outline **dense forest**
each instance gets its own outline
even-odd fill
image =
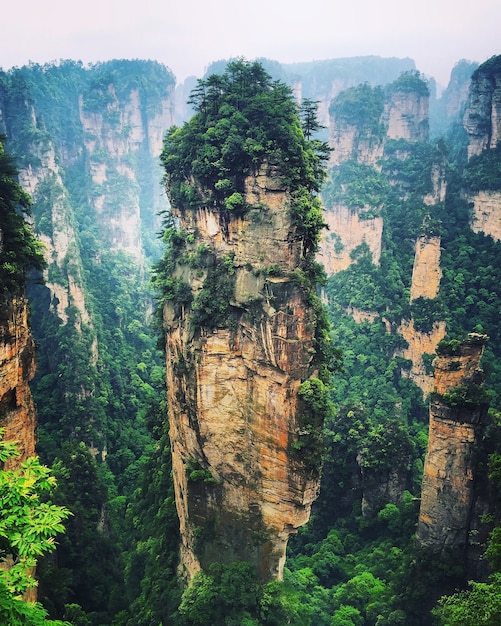
[[[476,200],[486,193],[493,205],[500,201],[501,159],[494,113],[470,91],[477,85],[500,89],[501,56],[479,66],[463,62],[456,67],[441,100],[437,100],[434,85],[405,61],[373,59],[281,66],[273,61],[218,63],[191,90],[188,119],[175,122],[174,78],[167,68],[149,61],[115,61],[86,68],[77,62],[19,68],[0,74],[0,118],[6,152],[1,148],[0,296],[10,299],[27,280],[38,369],[31,386],[38,413],[38,455],[52,469],[50,481],[43,466],[33,466],[38,507],[51,506],[53,522],[43,541],[58,531],[56,550],[43,544],[26,555],[37,560],[38,606],[14,623],[51,624],[60,619],[76,626],[238,625],[391,626],[494,626],[501,621],[501,527],[499,500],[501,445],[499,430],[501,381],[499,233],[491,228],[500,213],[474,214]],[[310,299],[319,327],[314,348],[329,365],[318,374],[319,388],[302,387],[303,396],[314,394],[308,417],[317,430],[296,445],[296,455],[322,455],[321,487],[309,521],[289,540],[282,580],[262,581],[249,561],[213,562],[185,585],[179,578],[179,522],[175,501],[165,388],[163,304],[193,310],[193,330],[219,328],[235,317],[233,261],[218,262],[180,229],[160,188],[167,181],[175,207],[222,206],[221,221],[261,211],[246,201],[244,181],[266,161],[279,164],[280,178],[295,190],[292,206],[295,228],[309,250],[295,284],[316,288]],[[441,550],[416,542],[433,389],[433,363],[436,355],[457,354],[468,332],[485,339],[483,383],[441,398],[450,407],[489,406],[473,455],[475,501],[467,541],[461,550]],[[436,292],[415,289],[418,244],[435,246],[440,266]],[[194,489],[214,489],[214,478],[195,462],[187,471]],[[182,256],[203,286],[194,300],[176,266]],[[0,497],[21,488],[12,473],[3,470]],[[1,513],[2,555],[8,554],[12,533]],[[279,260],[259,271],[277,281],[283,280]],[[0,610],[14,610],[1,578]],[[335,227],[335,215],[351,224],[353,238]],[[303,100],[297,103],[290,85],[302,80]],[[6,441],[0,451],[1,462],[16,454]],[[24,593],[28,583],[22,578],[8,592]],[[336,95],[330,88],[334,76],[345,83]],[[409,351],[412,341],[420,342],[419,359]],[[431,349],[425,338],[441,336]],[[262,314],[254,301],[254,318]]]

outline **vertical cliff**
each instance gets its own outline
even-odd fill
[[[34,352],[34,343],[28,321],[28,304],[25,292],[27,275],[31,268],[41,269],[44,263],[43,250],[39,243],[34,237],[24,217],[29,211],[30,199],[16,180],[17,170],[13,160],[5,151],[3,143],[0,139],[0,425],[4,430],[4,438],[8,441],[16,441],[18,445],[19,457],[10,459],[5,463],[16,465],[34,455],[36,422],[34,406],[29,386],[35,371]]]
[[[433,354],[436,344],[445,336],[445,324],[437,322],[426,327],[412,319],[412,312],[421,306],[431,308],[438,295],[442,271],[440,267],[441,242],[436,214],[443,205],[446,195],[446,155],[431,152],[427,147],[429,127],[429,91],[426,83],[416,72],[407,72],[385,87],[372,87],[366,84],[351,88],[338,95],[331,105],[329,142],[333,150],[330,162],[333,167],[322,194],[327,211],[325,216],[330,229],[321,244],[321,257],[328,274],[332,275],[347,269],[354,263],[356,251],[367,244],[374,266],[380,266],[384,251],[402,245],[404,241],[414,240],[412,272],[401,278],[409,287],[409,294],[404,296],[411,308],[411,317],[392,327],[384,310],[379,310],[389,332],[398,333],[406,342],[394,354],[410,362],[410,367],[401,373],[416,382],[425,394],[431,392],[432,378],[423,361],[424,354]],[[347,310],[358,310],[360,306],[350,304]],[[391,241],[395,236],[402,239],[397,243]],[[402,219],[402,212],[407,212],[408,217]],[[422,173],[416,178],[417,170]],[[387,310],[393,307],[388,303]]]
[[[152,301],[145,289],[145,268],[161,253],[157,235],[160,225],[158,213],[168,206],[159,182],[161,178],[159,158],[164,134],[174,120],[174,78],[167,68],[157,63],[142,61],[113,61],[85,68],[80,63],[67,61],[59,64],[16,69],[0,75],[0,121],[12,152],[19,155],[19,181],[33,199],[32,213],[35,227],[48,252],[44,286],[32,286],[29,294],[33,304],[33,329],[40,347],[41,358],[33,387],[35,394],[42,393],[39,416],[42,431],[48,428],[51,448],[61,437],[82,437],[95,453],[109,450],[110,423],[116,420],[115,409],[108,403],[110,380],[120,381],[125,375],[110,374],[111,362],[118,368],[117,356],[125,352],[125,334],[137,316],[142,327],[151,313]],[[103,332],[103,322],[123,329],[112,336]],[[135,312],[129,312],[131,296],[136,300]],[[52,401],[48,403],[44,395],[52,388]],[[119,384],[119,394],[128,393]]]
[[[434,365],[435,375],[435,388],[430,407],[429,442],[425,463],[417,537],[418,545],[436,552],[451,550],[460,556],[470,549],[470,531],[478,526],[476,515],[476,501],[478,497],[480,468],[478,453],[488,406],[487,398],[481,387],[482,373],[479,366],[486,339],[483,335],[471,334],[462,344],[457,341],[439,345]]]
[[[28,302],[26,298],[26,278],[31,269],[41,269],[44,263],[43,250],[40,244],[35,238],[25,219],[29,212],[30,200],[16,180],[17,170],[11,157],[5,152],[3,143],[0,139],[0,426],[4,441],[15,443],[19,454],[0,463],[0,470],[18,470],[23,462],[35,455],[36,415],[29,384],[35,373],[35,350],[28,319]],[[15,544],[13,540],[15,524],[9,525],[9,513],[3,515],[4,532],[3,543],[0,560],[0,569],[9,571],[13,564],[11,550]],[[26,601],[36,601],[36,589],[31,589],[23,595]],[[7,588],[3,580],[3,588],[8,598],[12,590]],[[34,569],[30,564],[27,574],[31,576]],[[21,588],[23,593],[27,586]]]
[[[483,64],[473,73],[470,86],[466,111],[464,117],[463,123],[468,136],[468,157],[481,154],[484,150],[495,149],[501,139],[501,56],[495,56]]]
[[[35,355],[34,344],[28,322],[28,304],[26,298],[21,294],[14,298],[3,300],[0,309],[0,427],[5,429],[4,436],[5,440],[18,442],[18,448],[20,456],[7,462],[16,464],[35,454],[36,415],[29,384],[35,373]]]
[[[297,186],[287,165],[290,159],[298,165],[302,178],[306,172],[297,149],[301,146],[313,163],[318,159],[299,131],[290,93],[282,87],[273,86],[258,64],[239,63],[231,65],[222,79],[214,77],[199,85],[197,114],[184,127],[168,134],[163,159],[167,174],[167,189],[179,229],[166,231],[169,248],[161,284],[164,290],[164,325],[166,332],[167,390],[176,500],[180,521],[182,566],[188,578],[213,562],[251,561],[261,579],[281,578],[288,536],[306,522],[318,490],[322,420],[329,406],[320,346],[322,341],[321,303],[314,293],[313,260],[319,230],[323,223],[317,201],[305,189],[317,186],[313,179]],[[209,123],[206,136],[211,144],[192,143],[192,130]],[[198,160],[211,149],[213,168],[198,170]],[[275,131],[290,133],[288,141],[279,145]],[[224,87],[220,93],[203,90],[218,81]],[[242,151],[227,161],[228,150],[241,145]],[[234,100],[244,89],[248,90],[246,98]],[[229,123],[242,124],[241,135]],[[254,118],[258,100],[261,112]],[[278,99],[281,107],[269,106]],[[221,112],[214,120],[212,110]],[[248,139],[242,143],[245,127]]]
[[[473,73],[469,91],[467,105],[463,120],[468,140],[468,164],[465,169],[463,196],[471,207],[470,222],[472,231],[485,233],[497,241],[501,240],[501,185],[500,181],[501,127],[501,55],[492,58],[483,64]]]
[[[330,180],[323,193],[324,201],[328,209],[326,217],[330,230],[320,248],[328,273],[335,273],[347,268],[352,261],[350,255],[363,241],[370,247],[374,264],[379,264],[384,224],[382,218],[388,185],[393,184],[391,171],[386,177],[381,175],[382,165],[388,157],[385,147],[388,142],[400,140],[403,152],[398,158],[404,160],[408,157],[401,142],[418,143],[428,139],[428,88],[419,76],[411,71],[385,87],[372,87],[367,83],[350,88],[339,94],[332,102],[329,109],[329,144],[332,149],[329,165],[333,167]]]

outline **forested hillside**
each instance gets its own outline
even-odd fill
[[[0,130],[18,166],[20,186],[32,197],[33,228],[46,250],[46,267],[36,261],[28,291],[38,370],[31,386],[38,414],[38,453],[52,468],[59,484],[51,500],[72,511],[55,553],[38,562],[39,596],[52,617],[83,626],[239,625],[360,626],[495,625],[501,621],[499,492],[501,359],[499,333],[501,245],[500,56],[480,66],[464,62],[457,65],[441,101],[435,98],[433,82],[418,73],[410,59],[354,59],[284,66],[266,59],[248,75],[241,98],[269,90],[247,109],[232,90],[223,106],[227,62],[216,62],[191,95],[191,135],[182,125],[167,132],[175,121],[174,78],[166,67],[147,61],[115,61],[88,67],[73,61],[14,69],[0,74]],[[310,383],[309,424],[319,424],[317,409],[327,418],[314,450],[323,456],[320,492],[307,523],[290,539],[282,580],[259,579],[244,549],[240,560],[212,552],[188,588],[178,575],[180,537],[175,501],[165,388],[162,307],[174,306],[171,325],[193,308],[186,336],[211,337],[218,355],[224,326],[234,341],[219,375],[240,357],[246,333],[276,313],[273,298],[309,288],[314,281],[328,313],[329,345],[343,358],[333,377],[331,395],[320,402]],[[331,147],[324,186],[319,168],[311,173],[311,190],[323,203],[323,217],[305,201],[294,216],[297,240],[326,223],[316,260],[325,266],[325,277],[311,257],[295,271],[291,288],[285,258],[273,259],[276,244],[256,248],[257,268],[243,254],[243,225],[248,217],[253,230],[263,221],[265,192],[254,207],[243,181],[272,154],[288,185],[306,178],[309,141],[325,152],[324,139]],[[217,525],[204,527],[201,502],[217,511],[225,464],[208,474],[210,451],[184,468],[197,547],[211,545]],[[180,406],[195,368],[176,356],[177,380],[171,377],[168,391]],[[193,232],[173,218],[162,186],[165,174],[182,217],[208,209]],[[209,250],[210,236],[227,244],[238,231],[236,257]],[[272,140],[254,119],[255,108],[278,120]],[[286,88],[304,106],[285,120],[276,108],[292,106]],[[298,439],[294,445],[298,468],[311,450]],[[205,443],[193,415],[188,420],[200,451]],[[259,178],[263,190],[270,196],[285,188]],[[5,281],[17,281],[16,270],[4,264]],[[201,139],[185,155],[182,138]],[[221,204],[220,224],[206,217]],[[189,275],[194,293],[180,289]],[[323,349],[316,337],[309,354]],[[257,543],[270,539],[254,530]],[[235,154],[243,170],[233,171]],[[281,316],[293,315],[284,304]]]

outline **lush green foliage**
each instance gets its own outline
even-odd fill
[[[290,90],[285,84],[273,81],[260,64],[236,61],[229,63],[223,75],[214,74],[204,80],[199,80],[191,95],[190,102],[196,114],[180,128],[173,127],[166,136],[162,157],[169,194],[174,205],[181,209],[209,202],[229,211],[245,209],[244,182],[247,176],[256,172],[265,163],[277,166],[285,184],[293,189],[301,187],[318,191],[323,180],[322,160],[328,156],[328,149],[323,142],[305,140],[298,115],[298,111]],[[305,128],[309,137],[313,131],[311,116],[305,108]]]
[[[59,304],[46,286],[30,286],[33,331],[38,348],[37,374],[32,387],[39,418],[39,451],[44,460],[56,466],[59,482],[55,497],[75,513],[55,556],[51,555],[40,564],[40,594],[52,616],[72,620],[77,624],[108,625],[125,606],[124,553],[130,546],[131,529],[124,513],[151,451],[152,442],[147,423],[152,407],[162,399],[164,372],[154,330],[150,322],[154,300],[148,280],[147,264],[159,257],[160,245],[156,236],[160,163],[154,163],[147,136],[141,144],[129,140],[131,129],[120,116],[120,107],[130,100],[131,90],[136,93],[142,116],[160,114],[162,101],[174,89],[173,75],[161,64],[143,61],[114,61],[84,68],[82,63],[69,61],[44,66],[32,65],[0,74],[0,101],[10,148],[22,167],[31,167],[39,180],[32,208],[36,229],[49,237],[74,230],[76,237],[69,239],[66,253],[49,259],[48,279],[71,294],[63,324],[54,311]],[[110,243],[110,235],[88,198],[103,197],[103,214],[113,221],[119,211],[140,206],[146,267]],[[98,144],[90,159],[107,169],[106,180],[100,185],[90,180],[88,141],[98,139],[84,130],[81,116],[93,112],[103,121],[104,130],[129,149],[120,168],[114,155]],[[59,169],[48,172],[41,168],[40,154],[55,154]],[[73,301],[73,285],[80,296],[80,302]],[[81,443],[93,452],[94,458],[82,449]],[[127,164],[128,174],[123,174],[123,163]]]
[[[463,181],[466,188],[471,191],[501,191],[501,145],[498,145],[496,148],[485,150],[478,155],[472,156],[467,165],[464,172]]]
[[[381,119],[384,108],[384,91],[379,87],[372,87],[367,83],[352,87],[341,92],[332,102],[329,109],[330,114],[335,117],[338,122],[343,122],[357,127],[357,131],[363,136],[366,134],[379,135],[384,132],[384,127]]]
[[[389,191],[389,185],[387,180],[376,168],[349,159],[331,171],[329,179],[322,190],[322,196],[327,206],[331,206],[335,203],[341,203],[349,208],[358,210],[358,215],[363,219],[370,219],[380,215],[382,205]]]
[[[438,623],[444,626],[497,626],[501,620],[501,573],[494,574],[488,583],[476,582],[471,582],[469,590],[443,597],[438,606],[433,612],[438,619]]]
[[[430,95],[429,87],[425,78],[419,71],[411,70],[402,73],[399,77],[386,88],[388,92],[400,92],[416,94],[425,97]]]
[[[47,613],[39,603],[30,603],[22,599],[22,594],[37,584],[32,571],[41,556],[55,549],[54,537],[64,531],[63,522],[71,513],[65,508],[43,500],[43,494],[54,488],[56,481],[48,468],[40,464],[35,456],[20,463],[16,469],[0,469],[0,559],[7,562],[7,567],[0,568],[0,619],[2,623],[14,626],[63,626],[61,622],[47,619]],[[4,428],[0,428],[0,462],[4,463],[18,455],[17,446],[12,442],[3,441]]]
[[[405,377],[411,364],[397,355],[406,345],[397,331],[400,321],[412,318],[416,329],[427,333],[437,319],[447,322],[449,337],[442,348],[451,350],[463,334],[474,329],[490,336],[483,363],[495,411],[501,397],[501,352],[499,328],[500,243],[469,228],[469,208],[461,195],[463,190],[499,189],[499,149],[491,149],[465,166],[464,135],[452,135],[448,145],[386,140],[381,171],[349,161],[335,170],[324,190],[325,204],[342,201],[368,219],[380,214],[384,221],[382,255],[376,266],[366,243],[352,252],[352,267],[326,280],[332,330],[313,288],[323,277],[313,258],[324,221],[318,197],[326,145],[314,142],[317,124],[311,99],[297,108],[287,87],[270,79],[258,64],[236,61],[220,76],[200,80],[192,96],[195,118],[167,136],[163,158],[178,209],[215,202],[222,215],[246,211],[242,180],[266,163],[276,167],[293,194],[292,214],[306,254],[304,264],[289,278],[307,291],[317,319],[316,355],[318,375],[301,386],[305,435],[297,444],[325,454],[321,491],[309,524],[291,541],[284,583],[258,585],[246,563],[216,566],[199,576],[182,598],[176,579],[178,524],[174,502],[165,409],[159,402],[165,381],[148,320],[152,298],[132,260],[106,247],[96,214],[88,211],[87,196],[103,191],[88,181],[79,148],[84,144],[78,98],[82,94],[85,113],[101,112],[109,129],[119,128],[117,112],[109,109],[112,88],[121,100],[129,88],[137,89],[148,110],[158,108],[157,95],[174,86],[168,72],[139,61],[102,64],[88,70],[80,63],[28,67],[0,75],[2,106],[11,149],[22,164],[40,165],[39,156],[53,142],[73,163],[62,174],[62,182],[51,176],[40,182],[40,198],[33,209],[38,230],[52,237],[51,206],[66,196],[78,228],[79,249],[71,249],[62,267],[51,261],[48,279],[66,286],[80,271],[93,323],[83,324],[77,307],[68,307],[69,322],[63,325],[46,313],[54,306],[47,289],[38,286],[31,294],[40,368],[34,386],[40,417],[40,451],[53,465],[59,483],[53,499],[73,511],[57,554],[41,559],[41,592],[51,613],[79,625],[150,626],[161,624],[293,624],[299,626],[415,626],[429,622],[428,608],[436,596],[465,584],[463,570],[447,558],[414,554],[412,544],[426,443],[426,408],[419,389]],[[167,250],[154,275],[160,302],[193,309],[201,325],[227,323],[233,264],[192,245],[188,235],[169,222],[163,236]],[[490,579],[441,601],[434,615],[443,624],[493,624],[499,621],[500,534],[497,508],[491,514],[494,530],[486,552],[496,573]],[[439,298],[408,301],[415,242],[418,236],[441,236],[442,279]],[[363,85],[345,93],[332,105],[339,115],[359,127],[360,134],[380,140],[383,90]],[[10,624],[51,625],[43,609],[16,600],[0,578],[0,611],[8,605],[10,613],[0,620]],[[18,213],[12,222],[1,224],[2,233],[11,232],[16,250],[22,252],[19,277],[41,261],[40,250]],[[348,59],[323,63],[316,77],[302,65],[304,93],[321,76],[362,76],[377,60]],[[113,216],[119,197],[129,204],[135,191],[102,150],[100,159],[108,171],[106,212]],[[429,208],[422,198],[433,190],[431,171],[448,161],[446,202]],[[180,257],[205,283],[196,300],[186,282],[172,275]],[[414,71],[399,78],[388,90],[426,95],[428,87]],[[0,159],[15,208],[27,208],[9,161]],[[335,346],[343,348],[343,369],[331,394],[326,386],[340,354]],[[483,444],[500,455],[495,421],[487,427]],[[195,482],[212,480],[203,470],[193,465],[189,478]],[[470,389],[458,388],[449,399],[453,403],[468,401]],[[400,500],[383,489],[399,474]],[[132,168],[146,161],[146,150],[128,157]],[[145,242],[152,257],[160,246],[151,233]],[[153,206],[147,183],[141,193],[143,206]],[[155,221],[144,211],[145,231],[155,232]],[[327,414],[323,443],[320,438],[320,415]],[[493,481],[499,467],[494,454],[489,472]],[[347,310],[358,310],[362,320],[357,324]],[[499,59],[493,59],[482,70],[496,69]],[[138,169],[140,180],[150,179],[146,169]],[[37,124],[32,124],[31,105],[37,112]]]
[[[0,137],[0,297],[7,293],[14,294],[23,289],[28,271],[32,269],[43,269],[45,262],[42,244],[36,239],[31,229],[26,222],[23,215],[29,212],[31,200],[16,181],[17,171],[13,160],[5,151],[3,142],[4,138]]]

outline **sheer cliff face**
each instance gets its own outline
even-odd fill
[[[386,143],[389,139],[394,140],[402,139],[413,143],[426,141],[428,137],[428,96],[417,91],[402,91],[396,87],[384,95],[382,91],[372,90],[365,85],[355,97],[360,99],[360,103],[353,110],[360,108],[360,116],[350,113],[350,107],[341,101],[340,105],[334,101],[329,122],[329,144],[332,148],[330,167],[336,167],[348,161],[355,161],[380,171]],[[381,206],[354,208],[336,201],[325,214],[329,228],[321,247],[322,260],[328,274],[334,274],[345,269],[352,263],[351,252],[363,242],[367,243],[372,254],[373,262],[378,266],[381,253],[383,226],[383,219],[378,216],[370,218],[363,214],[372,209],[377,215],[380,211]],[[434,183],[433,193],[423,201],[432,204],[438,201],[437,196],[443,196],[445,190],[436,186],[443,183],[440,175]],[[366,100],[372,100],[372,107],[366,104]]]
[[[420,142],[427,141],[429,132],[429,124],[428,120],[429,108],[429,95],[420,94],[416,92],[403,91],[397,90],[393,91],[385,108],[385,116],[387,119],[387,135],[388,139],[404,139],[411,142]]]
[[[207,209],[176,211],[182,229],[188,234],[185,259],[201,250],[207,251],[212,267],[227,263],[231,285],[227,322],[216,328],[197,327],[193,310],[167,304],[163,313],[166,330],[167,388],[173,461],[173,471],[182,540],[181,561],[188,579],[212,562],[252,561],[263,581],[281,576],[288,536],[307,521],[319,484],[318,465],[310,465],[297,451],[301,426],[298,393],[300,383],[312,375],[311,361],[314,345],[315,322],[302,290],[287,277],[298,265],[302,249],[288,215],[289,195],[272,172],[262,169],[260,174],[246,180],[246,201],[259,206],[239,218]],[[188,284],[194,297],[200,294],[210,267],[192,267],[181,259],[175,273]]]
[[[354,110],[359,110],[359,117],[350,117],[350,109],[343,108],[341,100],[332,104],[330,124],[330,144],[333,149],[331,160],[332,166],[339,166],[348,161],[353,161],[370,167],[360,171],[360,178],[351,195],[360,204],[360,198],[367,199],[360,192],[366,176],[368,189],[372,180],[380,180],[386,175],[386,182],[400,194],[403,203],[410,189],[398,190],[399,180],[392,180],[392,172],[386,173],[384,167],[389,140],[403,140],[411,145],[428,140],[428,94],[418,82],[415,89],[401,88],[397,80],[386,92],[361,87],[348,102]],[[329,229],[322,242],[320,256],[328,275],[347,269],[353,262],[352,251],[363,243],[368,244],[374,265],[380,265],[384,224],[384,208],[378,196],[379,205],[348,206],[342,202],[334,202],[325,213]],[[413,319],[404,320],[396,331],[407,341],[407,348],[397,351],[396,355],[411,361],[411,369],[402,371],[402,375],[410,377],[427,395],[432,389],[434,379],[426,370],[422,355],[434,353],[436,345],[445,335],[445,323],[435,323],[430,332],[419,332],[414,326]],[[439,235],[419,236],[415,243],[415,254],[411,280],[410,303],[419,298],[431,300],[438,296],[442,272],[440,266],[441,243]],[[422,203],[427,206],[433,216],[433,207],[444,202],[446,193],[445,163],[436,161],[431,168],[429,192],[422,196]],[[403,147],[395,153],[403,168],[409,155]],[[391,324],[387,323],[388,332],[392,332]],[[366,217],[370,211],[375,217]]]
[[[141,223],[144,217],[141,212],[141,185],[144,185],[144,171],[138,166],[142,160],[156,160],[160,155],[164,133],[174,122],[173,101],[169,98],[160,99],[157,105],[158,112],[151,115],[146,110],[146,103],[141,101],[139,89],[130,89],[126,96],[118,97],[116,87],[111,83],[107,89],[108,99],[104,106],[89,111],[84,94],[79,98],[79,109],[88,161],[89,172],[93,186],[89,201],[96,213],[107,240],[112,249],[125,251],[141,263],[144,258],[141,237]],[[153,216],[164,207],[158,184],[158,192],[151,197],[152,206],[142,208]],[[152,169],[157,181],[161,179],[160,168],[159,164]]]
[[[469,92],[466,111],[464,115],[463,122],[468,138],[468,159],[480,155],[486,156],[489,150],[496,148],[501,140],[501,57],[497,56],[491,59],[479,67],[472,77]],[[497,190],[497,185],[490,189],[486,188],[465,193],[465,198],[473,207],[471,222],[471,227],[474,232],[482,232],[492,237],[497,241],[501,240],[501,193]]]
[[[29,387],[29,383],[35,372],[35,355],[34,344],[28,324],[28,302],[23,296],[19,296],[12,300],[3,301],[0,307],[0,427],[5,428],[4,439],[18,442],[19,457],[7,461],[5,465],[9,467],[16,467],[21,462],[35,453],[35,437],[36,419],[34,406]]]
[[[82,273],[80,230],[92,230],[94,239],[90,248],[99,260],[99,245],[110,252],[124,252],[133,257],[140,269],[144,262],[144,231],[157,232],[160,225],[156,214],[168,206],[159,181],[162,175],[159,160],[164,134],[174,121],[174,81],[166,69],[149,62],[111,62],[85,70],[71,63],[49,68],[46,78],[39,68],[21,68],[30,80],[26,82],[14,72],[6,78],[6,88],[0,99],[0,128],[14,145],[12,152],[20,156],[19,179],[23,187],[32,197],[35,228],[47,247],[48,271],[44,279],[52,294],[53,312],[66,324],[68,306],[77,307],[79,323],[88,324],[91,320]],[[19,86],[10,88],[9,80]],[[149,72],[150,83],[145,77]]]
[[[486,337],[473,334],[463,344],[451,350],[441,352],[434,361],[435,377],[435,391],[430,408],[429,445],[424,468],[420,513],[417,534],[419,546],[440,552],[446,548],[455,551],[468,550],[468,533],[476,524],[475,516],[478,474],[478,460],[474,457],[482,435],[481,427],[487,411],[487,405],[471,396],[459,398],[453,394],[459,389],[470,390],[481,383],[481,372],[479,365]]]
[[[468,136],[468,158],[480,154],[483,150],[495,148],[501,139],[501,68],[500,57],[496,57],[480,66],[473,74],[470,87],[467,107],[464,117],[464,126]]]

